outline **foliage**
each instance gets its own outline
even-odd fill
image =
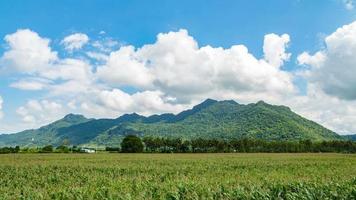
[[[190,152],[191,153],[209,153],[244,152],[256,152],[283,153],[322,152],[356,153],[356,142],[346,141],[331,141],[313,142],[309,140],[293,141],[270,141],[250,139],[245,138],[243,139],[221,140],[215,139],[207,139],[199,138],[191,140],[183,140],[179,138],[169,138],[149,137],[145,137],[143,140],[146,152],[158,152],[163,153],[167,152],[184,153]]]
[[[107,147],[106,146],[105,151],[112,152],[119,152],[122,150],[118,147]]]
[[[140,138],[136,136],[132,135],[127,135],[123,140],[121,144],[121,151],[124,153],[139,153],[143,152],[144,148],[143,144]]]
[[[344,135],[343,138],[345,138],[347,140],[356,141],[356,134],[352,134],[354,135]]]
[[[20,147],[18,146],[15,147],[14,148],[12,147],[6,147],[0,148],[0,154],[16,153],[18,153],[20,151]]]
[[[49,153],[53,152],[53,146],[51,145],[46,145],[48,146],[44,146],[40,151],[42,153]]]
[[[55,152],[60,153],[69,153],[70,152],[70,148],[64,145],[63,145],[56,147],[56,148]]]
[[[352,154],[253,154],[160,154],[115,154],[104,153],[100,154],[26,154],[0,155],[0,199],[156,199],[275,199],[356,199],[356,157]]]

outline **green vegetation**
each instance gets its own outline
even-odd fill
[[[132,135],[128,135],[122,140],[121,147],[105,147],[105,151],[112,152],[135,153],[147,152],[148,153],[226,153],[239,152],[256,153],[260,152],[271,153],[297,153],[318,152],[351,153],[356,153],[356,142],[350,141],[331,141],[313,142],[309,140],[293,141],[270,141],[250,139],[245,138],[241,139],[224,140],[199,138],[190,140],[183,140],[179,138],[144,137],[142,141],[139,137]],[[80,147],[61,145],[55,148],[51,144],[43,147],[30,148],[10,147],[6,147],[0,148],[0,154],[11,153],[81,153],[86,151]],[[104,151],[104,147],[96,150]]]
[[[239,152],[249,152],[247,153],[256,152],[281,153],[325,152],[354,153],[356,153],[356,142],[346,141],[331,141],[313,142],[309,140],[305,140],[296,142],[280,141],[269,141],[249,139],[235,139],[229,140],[207,139],[200,138],[191,140],[184,140],[177,138],[174,139],[164,138],[145,137],[143,140],[146,152],[151,152],[167,153],[171,152],[178,153],[216,153]]]
[[[271,105],[261,101],[257,103],[245,105],[239,104],[233,101],[217,101],[209,99],[189,110],[184,111],[176,115],[171,114],[155,115],[148,117],[141,116],[136,114],[127,114],[115,119],[87,119],[80,115],[75,115],[71,114],[60,120],[36,130],[30,130],[15,134],[5,135],[0,135],[0,146],[44,146],[50,144],[54,146],[62,145],[64,140],[71,145],[94,146],[118,146],[126,135],[137,135],[141,137],[148,136],[171,138],[194,139],[200,138],[211,139],[224,139],[228,140],[245,138],[254,139],[259,139],[271,141],[297,141],[304,140],[319,141],[344,140],[344,138],[325,128],[292,112],[288,107]]]
[[[17,153],[19,153],[20,149],[20,147],[18,146],[15,147],[6,147],[0,148],[0,154]]]
[[[352,154],[121,154],[99,153],[94,154],[14,154],[0,155],[0,199],[356,199],[356,156]]]
[[[346,135],[342,136],[347,140],[354,141],[356,141],[356,134],[352,134],[354,135]]]
[[[43,153],[49,153],[53,152],[53,146],[52,145],[48,145],[44,147],[43,147],[40,152]]]
[[[136,136],[133,135],[129,135],[124,138],[121,144],[121,151],[124,153],[142,153],[144,149],[144,146],[140,138]]]

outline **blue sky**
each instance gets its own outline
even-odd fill
[[[321,0],[309,1],[305,0],[237,1],[233,0],[219,1],[208,0],[184,1],[112,1],[108,0],[96,1],[92,0],[80,1],[24,1],[12,0],[0,2],[0,36],[1,40],[0,61],[0,81],[0,96],[3,101],[0,132],[4,133],[17,131],[26,128],[34,128],[53,120],[68,112],[77,112],[93,117],[114,117],[126,112],[138,112],[146,115],[157,112],[176,112],[189,107],[205,98],[231,98],[242,103],[252,102],[261,98],[271,103],[288,105],[297,112],[341,133],[356,132],[356,126],[349,124],[354,118],[347,116],[345,120],[340,113],[354,115],[354,96],[344,93],[352,94],[354,90],[350,85],[354,83],[339,73],[335,76],[342,81],[346,80],[341,87],[339,82],[332,84],[322,82],[323,78],[330,77],[330,73],[336,70],[328,70],[331,64],[317,64],[296,59],[304,52],[308,52],[308,59],[318,52],[325,53],[325,57],[334,58],[324,39],[333,34],[340,27],[353,23],[356,17],[353,1],[341,0]],[[244,45],[256,60],[263,59],[267,53],[263,48],[266,43],[265,36],[272,33],[276,36],[271,39],[280,42],[286,58],[278,58],[282,63],[265,75],[257,76],[259,67],[246,73],[237,63],[235,68],[220,70],[220,64],[210,64],[217,72],[218,78],[205,83],[200,83],[199,75],[203,76],[210,73],[194,68],[200,58],[195,58],[184,64],[188,78],[180,83],[166,81],[166,77],[185,77],[179,65],[175,64],[178,69],[167,69],[157,64],[166,59],[157,49],[166,47],[157,43],[157,34],[166,34],[163,38],[170,38],[169,32],[175,33],[167,45],[178,45],[174,42],[180,39],[184,40],[190,37],[201,47],[212,46],[216,54],[219,46],[226,50],[235,45]],[[90,71],[85,84],[64,75],[49,75],[45,68],[35,65],[38,69],[23,72],[24,66],[15,66],[4,54],[15,49],[5,37],[19,32],[19,30],[28,30],[29,40],[38,39],[39,44],[42,40],[49,39],[48,48],[57,55],[53,60],[49,59],[52,68],[60,68],[66,65],[69,71],[71,67],[76,68],[79,62],[85,62]],[[110,55],[129,44],[136,48],[131,54],[137,59],[157,60],[148,69],[140,67],[135,68],[135,63],[122,62],[124,66],[116,66],[115,62],[121,63],[122,57],[116,58],[112,55],[112,63],[104,59],[99,59],[88,56],[88,52],[100,54],[110,59]],[[89,39],[80,47],[70,51],[63,42],[64,38],[74,34],[86,35]],[[65,82],[71,82],[71,87],[77,87],[87,91],[91,88],[95,88],[94,92],[90,94],[78,91],[65,94],[53,91]],[[261,86],[261,81],[255,80],[264,76],[271,76],[266,83],[286,82],[286,90]],[[18,82],[29,82],[41,82],[44,88],[30,89],[19,86]],[[330,116],[326,115],[311,95],[326,99],[324,104]],[[155,44],[156,48],[141,52],[136,49],[149,44]],[[343,109],[333,110],[326,105],[345,105]],[[198,92],[190,91],[189,81],[198,81],[193,83]],[[236,72],[235,77],[227,77],[229,70]],[[73,59],[78,62],[68,64],[66,59]],[[282,34],[287,34],[289,38],[282,41]],[[133,74],[127,74],[132,63]],[[223,96],[213,90],[225,91]],[[114,78],[110,70],[119,74]],[[26,42],[22,34],[20,43]],[[247,77],[238,78],[242,72]],[[177,61],[180,55],[172,55]],[[321,65],[322,70],[312,65]],[[42,115],[38,115],[39,110],[44,110]],[[99,67],[103,69],[101,73],[97,73]],[[10,57],[18,60],[24,57]],[[125,78],[122,74],[132,75]],[[114,100],[105,102],[109,97]],[[265,58],[266,63],[273,65]],[[128,100],[131,104],[125,105]]]

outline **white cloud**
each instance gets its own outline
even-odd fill
[[[80,33],[76,33],[71,35],[70,35],[64,38],[61,43],[62,44],[64,45],[65,49],[71,52],[75,50],[81,49],[83,46],[89,42],[89,38],[86,34]]]
[[[76,59],[64,59],[52,66],[45,71],[40,72],[40,76],[53,80],[59,79],[62,80],[77,80],[86,81],[91,78],[90,77],[92,73],[91,67],[89,64],[82,60]]]
[[[263,48],[264,56],[266,61],[273,66],[278,67],[282,66],[284,62],[284,61],[288,61],[291,55],[290,53],[286,53],[286,49],[289,42],[290,42],[290,38],[288,34],[284,34],[280,36],[272,33],[273,34],[268,34],[264,36],[264,43]]]
[[[23,121],[24,122],[29,124],[29,126],[36,126],[39,124],[46,124],[54,121],[62,117],[66,114],[66,111],[61,104],[53,101],[43,100],[40,101],[36,100],[30,100],[25,104],[27,105],[19,107],[16,111],[21,117]]]
[[[52,51],[49,46],[50,40],[45,38],[41,38],[37,33],[32,31],[28,29],[21,29],[16,32],[12,34],[5,36],[5,40],[8,44],[9,48],[3,55],[0,59],[0,67],[6,70],[12,71],[16,71],[24,73],[33,73],[46,68],[49,64],[57,59],[57,53]]]
[[[11,87],[23,90],[49,90],[50,93],[58,95],[65,92],[77,92],[81,90],[84,91],[93,86],[94,82],[94,78],[92,70],[92,65],[83,59],[69,58],[62,59],[57,57],[57,53],[52,51],[49,45],[50,40],[45,38],[41,38],[38,34],[32,31],[25,29],[6,36],[5,40],[8,44],[9,48],[0,59],[0,67],[11,69],[21,75],[20,80],[10,84]],[[66,42],[74,41],[72,36],[68,38]],[[26,77],[29,73],[30,77]]]
[[[107,37],[105,37],[100,40],[94,41],[92,44],[93,47],[97,48],[100,52],[104,52],[106,53],[110,52],[115,48],[118,46],[119,46],[119,42],[116,41],[111,38]]]
[[[310,83],[316,84],[327,94],[336,96],[343,99],[356,100],[356,81],[355,77],[356,71],[356,22],[354,22],[338,29],[333,33],[325,38],[326,48],[310,56],[308,53],[304,53],[298,56],[298,60],[300,64],[310,65],[311,69],[307,71],[307,78]]]
[[[48,87],[48,86],[51,82],[49,80],[41,78],[26,78],[10,84],[11,87],[23,90],[34,90],[32,91],[38,90],[42,90]]]
[[[121,49],[117,51],[111,53],[105,66],[99,67],[97,71],[97,75],[101,78],[115,85],[126,85],[141,86],[145,86],[150,85],[153,80],[153,78],[149,71],[141,61],[136,58],[134,47],[130,46],[119,48]]]
[[[86,55],[90,58],[94,59],[98,61],[107,61],[109,58],[109,56],[105,54],[91,51],[90,52],[86,52]]]
[[[313,120],[338,133],[343,134],[348,134],[356,132],[356,124],[354,123],[356,120],[356,101],[343,100],[325,93],[315,84],[309,84],[307,94],[306,96],[296,96],[292,98],[284,100],[279,103],[283,104],[288,105],[295,111],[305,117]]]
[[[323,64],[324,64],[326,57],[324,52],[318,52],[313,55],[311,55],[307,52],[303,52],[302,54],[298,55],[297,60],[299,65],[309,65],[318,68]]]
[[[114,89],[110,90],[96,91],[92,94],[95,94],[96,99],[94,98],[88,101],[81,102],[81,108],[85,112],[90,116],[115,117],[127,113],[136,112],[143,115],[148,115],[166,112],[171,112],[176,113],[187,107],[187,105],[174,105],[169,102],[169,97],[165,96],[162,92],[158,91],[151,91],[137,92],[131,95],[126,93],[119,89]]]
[[[0,97],[0,119],[4,118],[3,117],[2,107],[3,105],[3,100],[1,96]]]
[[[245,46],[241,45],[235,45],[228,49],[216,48],[209,46],[199,47],[193,37],[189,36],[187,30],[181,30],[177,32],[162,33],[157,36],[157,41],[153,44],[149,45],[145,45],[141,48],[137,49],[131,46],[123,46],[117,51],[111,53],[108,61],[105,65],[98,68],[98,76],[103,80],[114,85],[131,85],[150,89],[151,88],[158,89],[168,95],[176,97],[180,102],[189,102],[195,96],[203,96],[214,91],[232,91],[236,92],[251,91],[260,92],[271,91],[285,93],[293,93],[295,89],[292,82],[292,78],[290,74],[279,69],[277,65],[283,64],[283,61],[288,60],[290,54],[285,53],[285,48],[289,40],[289,35],[271,35],[266,38],[265,53],[269,60],[259,59],[250,54]],[[272,55],[272,46],[278,52]],[[273,59],[274,65],[269,63]]]

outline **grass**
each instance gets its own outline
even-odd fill
[[[0,155],[0,199],[356,199],[356,155],[350,154],[214,154],[104,154],[16,154]]]

